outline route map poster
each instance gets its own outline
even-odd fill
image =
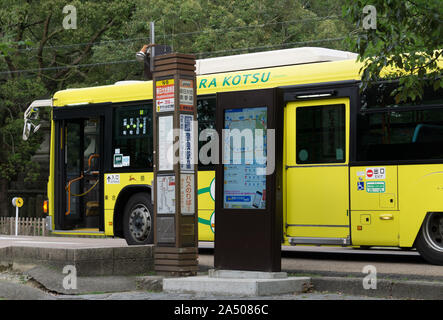
[[[266,165],[266,151],[267,107],[255,107],[253,108],[246,108],[226,109],[224,115],[224,128],[227,133],[224,137],[224,153],[223,157],[224,171],[224,185],[223,198],[224,208],[253,209],[266,209],[266,177],[265,173]]]
[[[157,199],[157,214],[175,214],[175,175],[157,175],[157,191],[159,195]]]

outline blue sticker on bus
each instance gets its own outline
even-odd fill
[[[357,182],[358,191],[360,191],[364,190],[364,182],[358,181],[360,182]]]

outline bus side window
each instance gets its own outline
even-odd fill
[[[296,113],[296,151],[297,155],[296,162],[299,164],[339,163],[345,162],[346,143],[345,142],[345,104],[333,105],[305,107],[298,107]]]
[[[213,134],[216,134],[215,129],[216,97],[208,97],[206,98],[198,98],[197,103],[198,134],[199,137],[201,137],[201,132],[206,129],[213,130]],[[213,164],[207,162],[209,161],[205,161],[202,164],[202,160],[199,155],[199,170],[210,169],[214,169]],[[206,140],[200,141],[198,142],[199,154],[202,147],[208,144],[211,140],[209,135]],[[210,147],[206,154],[206,147],[204,150],[204,154],[207,158],[211,158],[211,152]],[[206,131],[207,134],[211,131]],[[201,138],[204,139],[204,137]]]
[[[362,161],[407,160],[443,159],[443,109],[439,109],[419,110],[371,113],[358,115],[357,148],[357,160]]]
[[[112,154],[113,156],[113,168],[130,169],[152,170],[153,166],[153,151],[152,103],[144,103],[146,104],[131,106],[119,106],[114,109],[114,122]]]

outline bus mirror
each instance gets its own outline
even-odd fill
[[[28,107],[24,113],[24,124],[23,133],[22,137],[24,141],[28,140],[30,133],[30,132],[33,127],[33,133],[35,133],[40,129],[40,125],[36,125],[30,121],[33,120],[38,120],[39,116],[39,108],[44,107],[51,107],[53,106],[52,99],[46,99],[44,100],[37,100],[33,101],[29,107]]]
[[[32,127],[34,127],[33,132],[34,133],[35,133],[40,129],[41,125],[42,124],[37,125],[37,126],[33,124],[33,123],[26,119],[25,121],[22,138],[25,141],[27,141],[30,135],[30,134]]]
[[[22,139],[26,142],[29,137],[32,124],[26,120],[25,121],[25,122],[24,126]]]
[[[30,125],[34,126],[33,134],[34,133],[35,133],[40,129],[41,125],[42,124],[40,124],[36,126],[32,124]]]

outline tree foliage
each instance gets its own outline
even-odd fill
[[[363,62],[362,73],[363,86],[367,86],[382,78],[399,79],[399,87],[392,92],[397,102],[404,101],[416,101],[422,98],[424,85],[430,85],[436,90],[443,87],[442,70],[443,63],[442,4],[441,0],[346,0],[343,9],[344,16],[358,28],[349,37],[350,48],[359,54],[359,60]],[[362,11],[368,4],[376,8],[376,29],[363,28],[364,22],[367,15]]]
[[[58,90],[69,88],[111,84],[119,80],[143,79],[142,66],[135,61],[135,54],[144,44],[149,43],[149,21],[155,21],[156,33],[156,43],[169,45],[177,52],[196,54],[198,58],[303,46],[319,46],[340,49],[347,49],[342,40],[349,32],[351,26],[341,18],[340,0],[212,0],[116,0],[100,1],[72,0],[68,2],[64,0],[33,1],[29,0],[0,0],[0,178],[13,179],[18,172],[33,172],[30,157],[38,147],[41,137],[35,136],[24,143],[21,138],[24,111],[33,100],[49,98]],[[63,29],[63,21],[66,16],[62,9],[68,4],[74,6],[77,14],[77,29]]]

